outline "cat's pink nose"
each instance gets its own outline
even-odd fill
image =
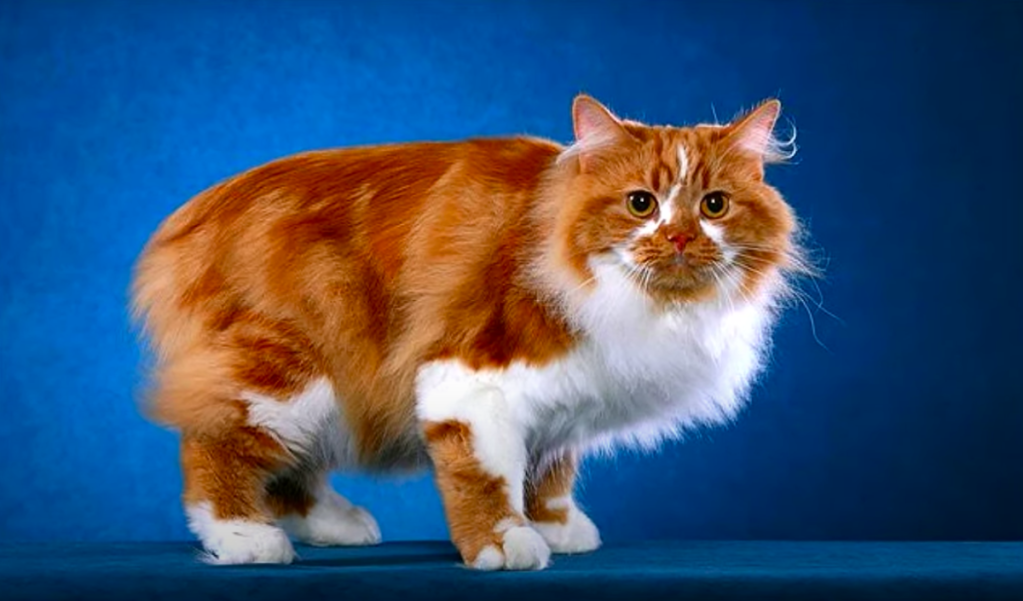
[[[684,252],[686,246],[692,238],[690,235],[682,232],[668,232],[666,235],[668,241],[674,245],[678,253]]]

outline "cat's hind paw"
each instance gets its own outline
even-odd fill
[[[222,520],[213,518],[212,513],[206,504],[188,509],[189,526],[200,538],[205,552],[201,560],[207,563],[217,565],[256,564],[290,564],[295,558],[295,551],[286,533],[280,528],[271,524],[241,519]]]
[[[554,553],[568,554],[583,553],[594,551],[602,545],[599,531],[590,518],[573,504],[568,508],[567,519],[564,523],[556,522],[533,522],[532,526],[544,539]]]
[[[291,564],[295,558],[294,549],[286,534],[279,528],[263,524],[248,524],[241,528],[223,533],[207,547],[204,559],[207,563],[218,565],[257,564]]]
[[[380,529],[375,519],[366,509],[353,505],[333,491],[327,491],[304,517],[292,516],[281,519],[281,525],[298,540],[311,546],[364,546],[378,544],[381,540]]]

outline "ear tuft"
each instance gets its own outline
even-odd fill
[[[794,132],[789,140],[779,140],[774,135],[774,129],[781,112],[781,102],[776,99],[770,99],[763,102],[744,116],[729,126],[733,130],[729,137],[735,139],[738,145],[767,163],[777,163],[786,161],[795,155],[795,137]]]

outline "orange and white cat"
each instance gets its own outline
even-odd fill
[[[576,140],[570,147],[531,137],[385,145],[302,153],[252,169],[198,195],[163,222],[137,263],[133,300],[156,354],[150,410],[154,418],[180,431],[187,521],[214,563],[291,562],[295,555],[289,536],[313,545],[364,545],[381,540],[375,519],[330,488],[328,471],[433,468],[453,541],[467,564],[480,569],[542,569],[553,553],[587,552],[600,546],[599,531],[573,500],[573,484],[581,455],[622,445],[653,445],[694,425],[720,423],[736,415],[764,363],[771,327],[789,276],[800,268],[796,217],[778,192],[764,181],[764,165],[786,159],[790,147],[772,136],[781,105],[771,99],[728,125],[650,126],[618,118],[594,99],[581,94],[572,105]]]

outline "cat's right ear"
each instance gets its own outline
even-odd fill
[[[572,111],[575,140],[573,147],[574,152],[579,158],[581,168],[585,168],[587,154],[603,146],[619,141],[627,134],[620,119],[598,101],[585,94],[580,94],[574,99]]]

